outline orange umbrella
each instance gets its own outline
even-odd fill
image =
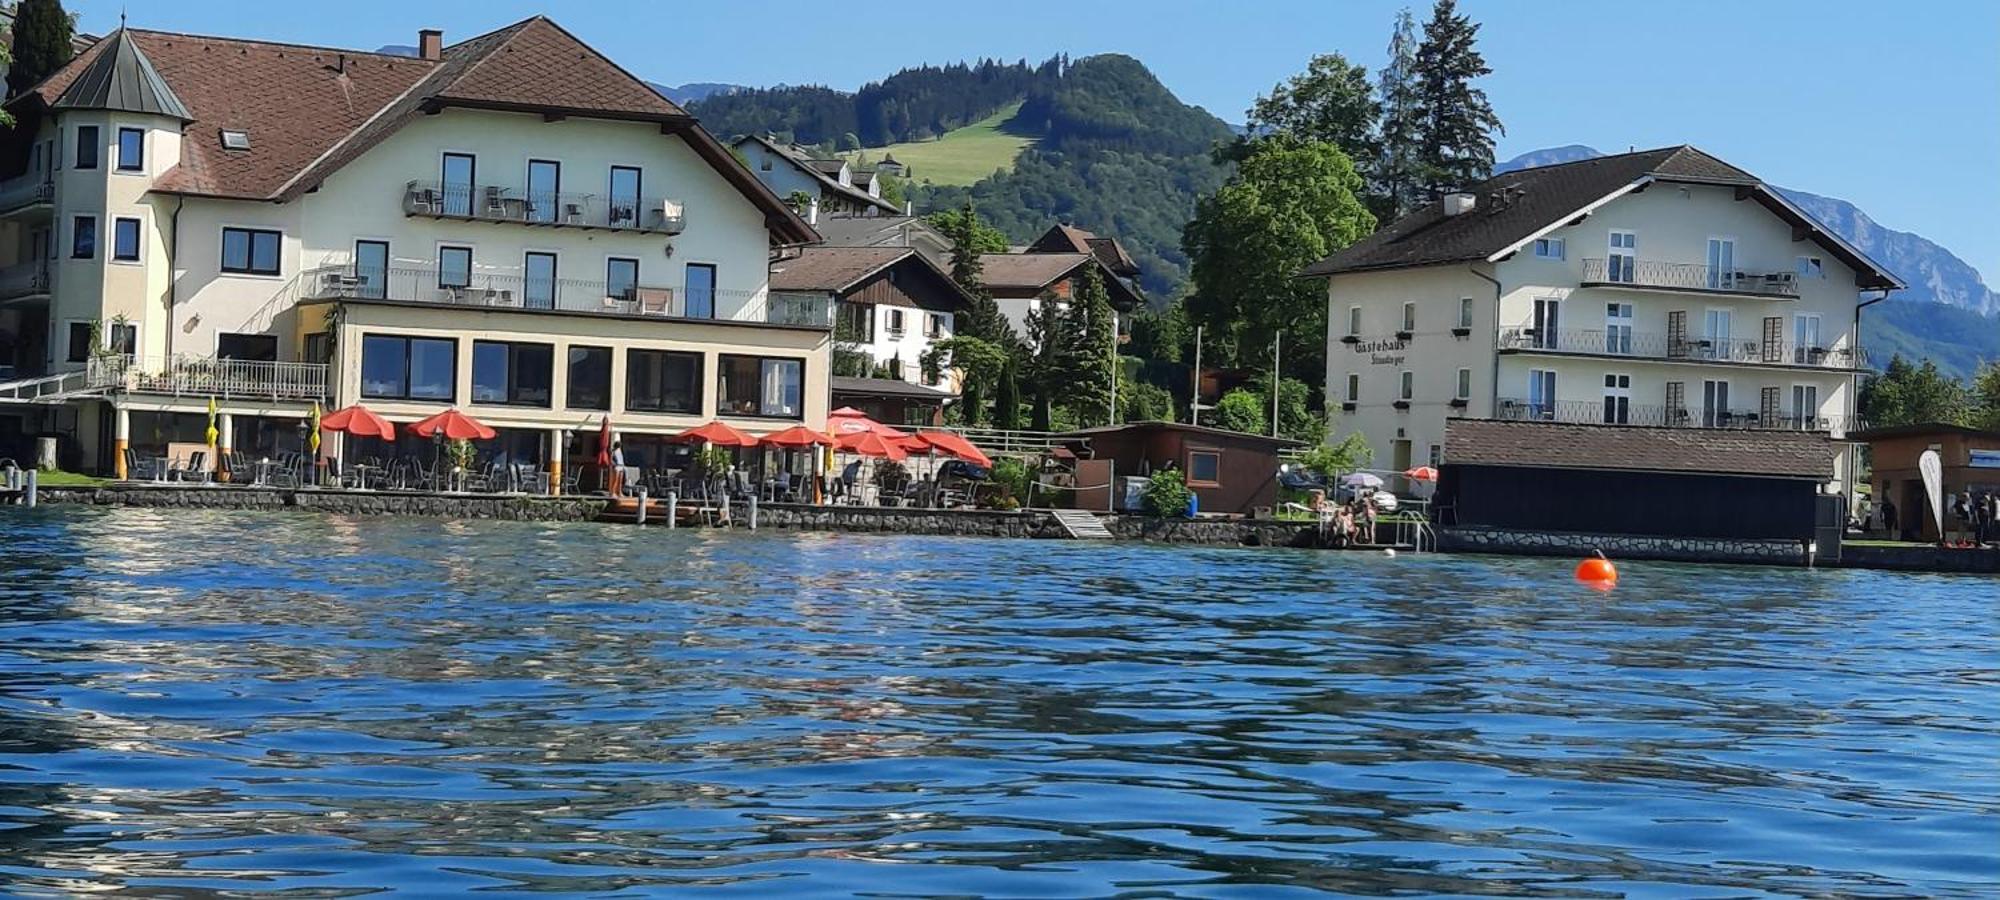
[[[758,444],[757,440],[726,424],[719,421],[712,421],[703,425],[681,433],[674,438],[683,442],[703,442],[719,446],[754,447]]]
[[[598,466],[608,469],[613,465],[612,446],[612,431],[608,415],[602,418],[599,432],[598,449],[596,462]]]
[[[951,432],[930,430],[919,431],[915,438],[927,446],[935,448],[964,461],[988,468],[992,465],[991,459],[963,436]]]
[[[866,456],[884,458],[893,461],[900,461],[906,458],[907,454],[902,441],[871,432],[857,432],[840,436],[836,441],[835,446],[842,451],[856,453]]]
[[[828,431],[837,436],[856,433],[871,432],[894,438],[908,437],[905,433],[872,419],[860,411],[850,407],[841,407],[828,415]]]
[[[381,416],[361,405],[357,404],[331,413],[321,420],[322,430],[343,432],[356,437],[374,437],[390,441],[395,441],[395,427]]]
[[[1435,482],[1438,478],[1438,469],[1428,466],[1419,466],[1405,471],[1401,474],[1414,481]]]
[[[497,436],[494,430],[453,407],[408,426],[410,431],[420,437],[429,438],[441,431],[446,438],[452,440],[490,440]]]
[[[834,439],[822,433],[802,425],[798,425],[760,437],[760,443],[766,446],[792,448],[801,448],[818,445],[822,446],[834,444]]]

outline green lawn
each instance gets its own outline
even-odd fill
[[[99,487],[109,484],[111,480],[82,474],[59,471],[40,471],[37,475],[37,484],[42,487]]]
[[[1015,103],[978,122],[949,132],[936,140],[899,143],[883,147],[867,148],[859,153],[872,163],[890,153],[912,170],[912,181],[946,185],[970,185],[1000,170],[1011,170],[1015,157],[1036,141],[1035,137],[1018,133],[1009,123],[1022,104]]]

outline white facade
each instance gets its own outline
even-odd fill
[[[852,323],[861,327],[842,330],[841,337],[863,338],[842,341],[843,346],[863,352],[877,364],[886,364],[896,368],[901,379],[909,383],[944,388],[952,384],[952,372],[943,372],[935,383],[924,379],[921,364],[922,355],[934,344],[951,338],[954,333],[954,316],[952,312],[889,304],[843,302],[842,307],[843,324]],[[862,317],[861,321],[853,321],[850,316]]]
[[[1837,438],[1854,426],[1857,370],[1866,360],[1858,351],[1856,273],[1813,240],[1795,240],[1790,224],[1732,187],[1661,182],[1617,197],[1497,261],[1339,274],[1330,278],[1327,395],[1339,433],[1362,432],[1385,469],[1449,460],[1443,431],[1450,416],[1708,428],[1777,428],[1823,432]],[[1851,488],[1848,461],[1843,459],[1837,478]]]

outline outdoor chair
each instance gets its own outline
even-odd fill
[[[170,479],[183,482],[208,483],[211,477],[207,464],[207,451],[194,451],[190,456],[186,465],[170,472]]]
[[[123,451],[126,465],[126,475],[128,480],[152,480],[155,476],[154,462],[150,459],[141,457],[129,447]]]

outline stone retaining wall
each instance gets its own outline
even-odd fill
[[[1805,547],[1796,540],[1735,540],[1531,531],[1477,527],[1439,528],[1439,549],[1446,552],[1489,553],[1536,556],[1582,557],[1598,550],[1615,559],[1800,566],[1806,565]]]
[[[1835,564],[1841,567],[1930,572],[1980,574],[2000,574],[2000,549],[1945,549],[1932,546],[1881,546],[1848,544],[1843,546],[1841,560]]]
[[[937,510],[851,506],[823,506],[784,504],[764,504],[757,509],[759,529],[995,537],[1014,538],[1061,538],[1067,535],[1051,515],[1037,511]],[[733,512],[741,525],[747,522],[747,510],[739,506]]]
[[[342,515],[400,515],[425,517],[533,521],[591,521],[607,506],[603,498],[441,494],[408,492],[372,492],[291,490],[218,486],[187,487],[177,486],[119,485],[100,488],[42,488],[37,495],[41,504],[110,505],[181,509],[281,509],[290,507]]]
[[[1161,518],[1137,516],[1107,516],[1100,519],[1118,539],[1159,542],[1233,546],[1310,547],[1318,545],[1317,523],[1282,520]]]

